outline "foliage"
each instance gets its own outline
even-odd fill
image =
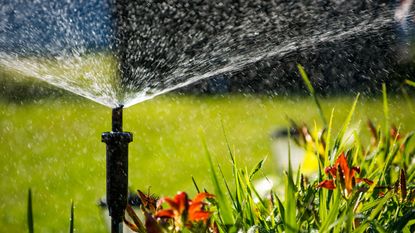
[[[415,166],[413,162],[414,156],[414,146],[411,140],[413,133],[409,133],[405,136],[392,126],[389,134],[384,136],[381,130],[374,131],[372,137],[372,144],[368,147],[363,147],[357,139],[351,148],[346,148],[340,143],[333,143],[331,147],[325,146],[323,152],[319,147],[315,147],[314,151],[320,162],[320,170],[317,179],[310,182],[308,178],[300,174],[295,178],[290,168],[286,174],[285,181],[285,197],[283,201],[278,195],[273,194],[268,198],[259,198],[254,202],[255,190],[250,179],[246,179],[242,182],[238,180],[236,186],[241,188],[233,193],[229,192],[230,199],[234,200],[236,196],[243,196],[242,202],[246,203],[242,212],[235,208],[234,212],[235,218],[244,212],[250,218],[240,218],[236,225],[245,232],[253,228],[260,232],[279,232],[316,231],[350,232],[371,231],[390,232],[394,231],[413,232],[415,228],[415,218],[414,211],[415,191],[413,183]],[[313,138],[315,145],[323,145],[330,140],[327,136]],[[331,159],[336,157],[336,161],[332,167],[326,165]],[[357,172],[364,174],[367,178],[355,178]],[[340,138],[334,138],[334,142],[342,142]],[[322,172],[324,167],[328,167],[325,174]],[[244,174],[242,169],[236,173]],[[351,165],[360,164],[359,168]],[[359,184],[362,180],[365,184]],[[338,137],[344,136],[340,133]],[[324,181],[324,177],[329,180]],[[331,181],[329,186],[327,181]]]
[[[28,194],[27,217],[28,229],[29,233],[34,233],[34,226],[33,213],[32,198],[32,194],[31,189],[29,189]]]
[[[259,196],[252,180],[264,164],[262,160],[250,171],[240,168],[227,140],[233,175],[233,189],[229,188],[229,181],[223,175],[221,167],[215,168],[209,151],[205,142],[205,151],[210,166],[212,183],[217,197],[202,205],[204,213],[213,213],[202,222],[205,227],[199,225],[195,232],[329,232],[415,232],[415,187],[414,183],[415,171],[415,146],[412,139],[414,132],[404,134],[395,126],[389,127],[389,111],[385,86],[383,86],[384,103],[383,108],[385,122],[383,128],[368,121],[371,140],[369,145],[363,145],[358,129],[354,131],[352,144],[347,143],[346,132],[350,124],[358,99],[354,102],[337,136],[332,138],[333,113],[328,124],[322,119],[326,127],[317,135],[310,134],[311,130],[306,125],[300,126],[293,122],[293,128],[300,134],[295,142],[315,155],[319,163],[317,178],[306,177],[299,170],[295,176],[290,161],[285,177],[285,186],[284,195],[279,195],[273,191],[267,196]],[[168,199],[173,212],[169,216],[175,220],[166,228],[174,232],[185,232],[192,231],[186,225],[175,223],[178,216],[183,224],[186,214],[178,206],[181,199],[187,200],[187,194],[181,192],[173,199]],[[145,215],[158,225],[164,215],[157,216],[157,212],[151,216]],[[312,92],[316,105],[320,105],[316,96]],[[196,189],[200,189],[193,178]],[[299,67],[304,79],[304,71]],[[223,182],[218,182],[220,176]]]
[[[253,183],[253,179],[260,171],[264,161],[259,162],[251,171],[239,168],[237,160],[230,149],[229,153],[232,164],[234,190],[229,188],[229,181],[222,176],[220,166],[215,169],[212,163],[210,172],[216,194],[225,195],[221,197],[205,193],[200,193],[202,198],[209,197],[203,204],[204,219],[197,226],[186,224],[190,212],[183,211],[191,206],[186,193],[179,193],[173,199],[164,198],[170,205],[170,209],[154,211],[150,217],[161,230],[156,232],[297,232],[308,232],[312,231],[327,232],[413,232],[415,228],[415,167],[414,163],[415,147],[412,138],[413,133],[403,134],[395,127],[391,127],[386,136],[381,127],[376,127],[369,121],[368,128],[372,133],[370,146],[363,146],[357,137],[351,147],[346,147],[342,142],[343,132],[331,140],[325,132],[317,138],[310,135],[301,135],[305,138],[311,138],[315,145],[312,149],[319,160],[319,169],[317,178],[313,180],[299,173],[295,175],[290,166],[285,175],[285,195],[281,196],[272,191],[268,196],[260,196]],[[309,151],[311,147],[296,141]],[[334,156],[335,161],[330,167],[330,161]],[[164,221],[164,216],[172,220],[168,222]],[[210,161],[211,156],[207,150],[207,156]],[[221,183],[218,177],[222,177]],[[356,137],[360,134],[355,132]],[[223,217],[230,214],[230,217]]]

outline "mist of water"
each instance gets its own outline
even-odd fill
[[[128,107],[156,96],[212,76],[235,71],[264,59],[279,59],[293,52],[314,50],[315,46],[323,43],[339,41],[352,37],[362,37],[386,30],[394,23],[393,10],[389,5],[374,4],[373,8],[363,7],[359,4],[333,3],[328,5],[316,0],[300,2],[269,1],[225,2],[217,0],[205,3],[197,1],[191,2],[175,1],[149,4],[126,2],[121,0],[116,2],[94,1],[76,1],[61,3],[51,3],[47,1],[11,1],[3,5],[0,14],[0,18],[7,19],[0,26],[0,65],[7,70],[14,70],[24,75],[39,79],[109,107],[121,105]]]

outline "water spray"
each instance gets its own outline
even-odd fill
[[[102,142],[106,143],[106,196],[109,213],[111,217],[111,233],[123,233],[123,224],[124,212],[127,206],[128,190],[128,145],[133,139],[131,132],[122,132],[122,116],[123,106],[119,106],[119,107],[112,109],[112,132],[104,132],[102,135]]]

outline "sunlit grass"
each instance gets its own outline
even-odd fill
[[[0,186],[0,229],[12,229],[16,232],[27,232],[26,209],[27,189],[32,187],[35,232],[67,232],[72,199],[75,204],[76,228],[80,232],[103,232],[105,228],[96,203],[99,198],[105,195],[105,144],[100,142],[100,133],[110,130],[110,109],[76,98],[59,100],[48,100],[20,105],[4,102],[0,104],[0,175],[2,179]],[[222,120],[231,147],[242,166],[247,165],[252,166],[269,154],[269,158],[264,168],[264,173],[271,173],[275,167],[271,155],[269,134],[277,127],[288,125],[287,117],[313,125],[315,120],[321,126],[320,116],[313,103],[313,99],[292,97],[288,99],[277,98],[232,96],[222,97],[195,97],[170,95],[166,97],[161,97],[124,110],[124,130],[134,133],[134,140],[130,145],[130,184],[132,189],[146,190],[151,185],[151,191],[160,195],[172,195],[181,190],[194,194],[195,190],[191,179],[193,175],[199,186],[212,189],[205,154],[200,136],[201,132],[204,136],[214,164],[220,163],[226,177],[232,177],[232,168],[225,139],[221,125]],[[357,105],[352,125],[360,122],[364,128],[366,120],[370,118],[376,123],[383,122],[382,100],[361,97]],[[403,129],[411,130],[414,115],[404,101],[398,98],[389,98],[390,123],[395,123]],[[322,110],[335,108],[334,115],[333,129],[340,129],[342,123],[347,116],[353,97],[321,99]],[[330,118],[330,111],[325,111],[326,119]]]

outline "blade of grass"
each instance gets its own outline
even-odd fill
[[[411,209],[413,210],[407,211],[409,212],[404,215],[399,217],[399,218],[396,222],[392,222],[390,225],[389,230],[396,232],[402,232],[403,229],[409,222],[410,221],[415,219],[415,209]]]
[[[255,225],[257,224],[257,220],[255,211],[254,209],[256,205],[255,204],[252,197],[252,191],[248,185],[249,179],[248,173],[246,168],[245,171],[241,174],[242,182],[241,181],[242,186],[244,189],[245,198],[246,208],[246,216],[248,216],[249,221],[247,225],[251,225],[249,226]]]
[[[285,209],[283,204],[278,196],[274,192],[274,198],[277,202],[277,209],[281,217],[281,219],[284,225],[286,224],[285,217]],[[277,216],[277,213],[276,215],[274,211],[275,216]]]
[[[247,171],[244,176],[244,180],[247,191],[248,189],[249,194],[249,198],[255,206],[256,211],[257,210],[263,210],[263,211],[267,210],[267,208],[264,201],[262,196],[260,195],[259,194],[253,184],[250,176],[249,177]],[[257,199],[257,201],[254,201],[253,197],[255,196]],[[259,218],[260,218],[260,216],[256,216]]]
[[[256,173],[262,168],[267,158],[266,156],[265,158],[260,161],[252,170],[250,174],[249,179],[251,180]]]
[[[355,150],[353,154],[352,164],[361,164],[361,161],[359,159],[363,158],[363,156],[358,156],[361,155],[361,145],[362,145],[357,131],[353,132],[355,143],[354,141],[354,146]]]
[[[405,87],[401,87],[401,91],[406,103],[409,108],[410,112],[412,113],[414,112],[414,108],[411,98],[408,93]]]
[[[377,215],[381,212],[384,207],[385,209],[385,205],[386,203],[392,195],[392,192],[389,192],[388,194],[383,197],[379,203],[371,212],[369,218],[368,216],[368,221],[371,221],[375,219]]]
[[[383,82],[382,87],[383,103],[384,121],[384,126],[385,144],[385,151],[384,155],[387,156],[389,152],[389,141],[390,137],[389,128],[389,110],[387,96],[387,90],[385,82],[384,84]],[[385,158],[384,158],[385,160],[387,159]]]
[[[223,180],[228,193],[231,199],[232,203],[233,203],[235,208],[237,208],[236,204],[235,206],[236,203],[231,192],[228,184],[226,180],[223,172],[221,168],[221,166],[218,166],[219,171]]]
[[[334,127],[332,127],[334,115],[334,111],[335,109],[333,108],[331,113],[328,127],[327,132],[326,143],[326,147],[324,157],[324,163],[322,167],[320,167],[323,171],[324,169],[324,168],[329,166],[330,160],[329,158],[331,150],[331,146],[332,128]]]
[[[198,194],[199,192],[200,194],[200,190],[196,182],[194,177],[192,176],[191,175],[192,181],[193,183]]]
[[[331,114],[327,132],[326,145],[326,147],[324,157],[324,164],[320,165],[319,168],[319,174],[318,181],[319,183],[324,180],[323,179],[324,172],[324,168],[330,166],[330,162],[329,158],[331,149],[331,144],[332,126],[334,115],[334,109],[333,107]],[[319,210],[320,220],[321,222],[325,222],[326,219],[328,214],[327,202],[328,198],[328,190],[326,189],[319,189],[319,207],[318,212]]]
[[[411,162],[410,156],[409,155],[408,146],[405,146],[404,149],[403,154],[402,152],[403,156],[404,165],[406,166],[410,164]],[[414,131],[410,132],[405,136],[405,137],[402,143],[402,145],[406,145],[410,143],[408,142],[413,138],[414,134]]]
[[[383,166],[383,168],[379,178],[379,182],[385,181],[386,178],[389,173],[388,172],[389,168],[390,170],[390,165],[391,165],[394,159],[396,154],[400,148],[396,146],[396,142],[397,138],[395,138],[392,144],[393,145],[395,145],[394,148],[393,147],[391,151],[389,148],[388,152],[389,152],[386,156],[386,160]],[[385,143],[388,144],[390,143]]]
[[[314,100],[315,103],[317,107],[322,121],[325,128],[327,125],[327,121],[324,115],[324,113],[319,101],[316,94],[315,90],[310,81],[307,74],[304,69],[302,65],[298,64],[297,66],[301,76],[310,93],[310,94]]]
[[[74,231],[74,202],[72,201],[71,205],[70,218],[69,233],[73,233]]]
[[[384,229],[382,225],[378,224],[377,221],[372,221],[372,223],[371,221],[372,225],[374,225],[376,230],[380,233],[386,233],[391,231],[386,231],[386,229]],[[399,232],[401,231],[396,231],[395,228],[393,232]]]
[[[232,151],[228,140],[225,128],[222,120],[221,119],[221,123],[223,134],[225,138],[225,140],[227,147],[232,163],[233,164],[237,163],[236,162]]]
[[[389,110],[387,96],[387,90],[386,85],[384,82],[382,85],[383,107],[383,109],[385,120],[385,126],[387,129],[387,131],[389,131],[388,127],[389,123]]]
[[[133,221],[135,225],[136,229],[137,232],[141,233],[145,233],[146,231],[146,229],[144,225],[135,212],[133,208],[129,205],[127,205],[126,210],[127,213]]]
[[[288,139],[289,137],[288,144],[288,172],[285,172],[285,198],[284,202],[285,204],[284,208],[285,210],[285,228],[286,232],[296,232],[298,231],[296,219],[296,206],[295,189],[294,185],[292,169],[291,160],[291,150],[290,139],[291,137],[289,129],[288,132]]]
[[[30,188],[28,191],[28,198],[27,213],[28,229],[29,233],[33,233],[34,231],[34,221],[33,216],[32,199],[32,192]]]
[[[208,149],[206,142],[202,136],[202,141],[204,148],[205,152],[211,172],[210,171],[211,178],[217,198],[219,207],[219,212],[221,216],[224,223],[224,224],[229,225],[233,225],[234,223],[234,219],[232,214],[232,210],[231,206],[224,193],[219,182],[212,160],[210,152]]]
[[[347,213],[347,217],[345,223],[346,221],[346,232],[351,232],[353,228],[353,223],[354,217],[353,208],[349,207],[352,205],[349,203]]]
[[[369,223],[365,222],[363,223],[356,228],[353,232],[354,233],[362,233],[366,231],[370,225]]]
[[[231,161],[232,165],[232,170],[234,178],[235,186],[235,198],[233,198],[233,196],[230,192],[229,187],[227,187],[229,194],[232,199],[233,204],[236,210],[236,211],[240,212],[242,211],[243,199],[242,195],[243,191],[241,188],[241,181],[239,175],[237,164],[236,160],[228,140],[225,128],[222,120],[221,119],[221,124],[223,133]]]
[[[330,210],[328,216],[322,224],[320,230],[319,228],[319,232],[327,232],[331,229],[328,228],[333,226],[330,224],[332,224],[336,218],[336,217],[339,212],[340,202],[341,198],[341,194],[340,185],[337,185],[337,187],[333,192],[334,199],[333,202],[334,203],[330,206]]]
[[[290,177],[289,173],[285,172],[285,177],[286,181],[285,188],[285,201],[284,199],[285,206],[284,204],[285,215],[284,220],[285,218],[285,228],[286,232],[297,232],[297,228],[296,223],[297,225],[296,218],[296,202],[295,193],[293,185],[292,176]]]
[[[415,87],[415,82],[407,79],[406,78],[405,83],[413,87]]]
[[[341,150],[343,141],[344,134],[345,134],[347,129],[350,124],[352,117],[355,111],[356,107],[360,94],[358,94],[355,99],[353,103],[352,107],[347,116],[346,120],[345,120],[341,129],[336,138],[333,149],[333,152],[337,152],[337,151]],[[332,154],[331,159],[331,163],[334,164],[335,156],[335,154]]]
[[[225,142],[227,146],[228,152],[231,160],[232,166],[232,171],[234,178],[235,186],[235,198],[233,198],[233,196],[228,186],[226,187],[232,200],[232,202],[236,210],[237,211],[241,213],[242,209],[243,202],[243,198],[242,195],[243,191],[241,188],[241,181],[239,175],[237,164],[236,160],[228,140],[225,128],[222,120],[221,123],[223,134],[225,138]],[[226,181],[225,184],[227,184]]]

